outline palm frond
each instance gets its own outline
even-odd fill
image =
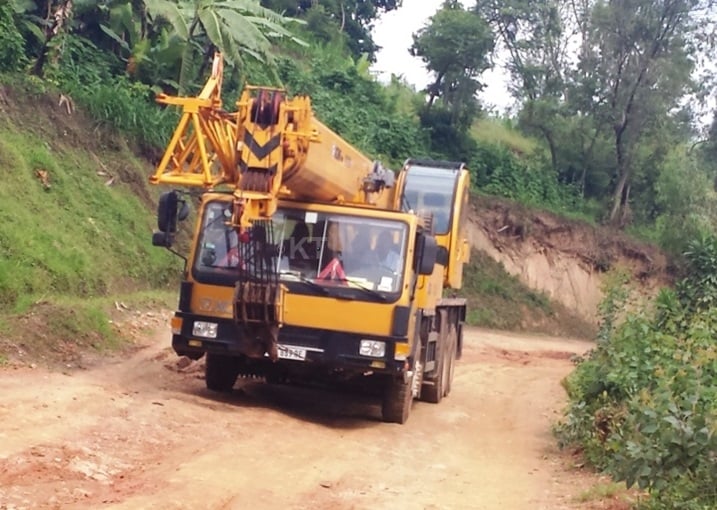
[[[177,4],[168,0],[144,0],[145,5],[150,16],[155,17],[160,17],[167,20],[173,27],[176,33],[182,40],[189,40],[189,28],[187,24],[187,17],[182,8]]]

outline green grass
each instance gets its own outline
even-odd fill
[[[529,154],[539,146],[539,142],[535,139],[529,138],[507,125],[506,122],[498,118],[485,118],[475,121],[470,131],[473,138],[480,142],[495,144],[505,145],[513,152],[521,154]]]
[[[47,296],[60,295],[83,297],[103,296],[129,287],[150,288],[167,284],[177,272],[177,262],[165,251],[151,246],[151,233],[154,226],[153,212],[125,185],[105,186],[107,177],[97,176],[98,164],[86,152],[55,142],[48,142],[32,134],[23,133],[9,126],[0,126],[0,171],[5,173],[0,191],[0,269],[0,303],[7,309],[18,312],[24,310],[32,303]],[[36,171],[47,171],[49,178],[49,188],[44,187]]]
[[[626,488],[624,483],[612,482],[605,482],[601,483],[597,483],[588,489],[579,494],[576,499],[581,503],[585,503],[617,498],[624,500],[627,500],[626,493]]]
[[[462,295],[468,299],[468,315],[467,320],[469,324],[486,327],[504,329],[519,329],[526,310],[548,317],[554,313],[549,299],[543,294],[533,291],[520,282],[517,278],[507,273],[502,265],[491,258],[482,251],[473,250],[470,263],[465,268]]]

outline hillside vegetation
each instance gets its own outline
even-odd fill
[[[146,186],[149,164],[133,153],[121,136],[96,128],[82,111],[69,112],[55,101],[60,95],[46,95],[16,86],[0,88],[0,161],[4,175],[0,193],[1,208],[0,241],[0,360],[26,355],[29,361],[61,359],[66,352],[75,352],[77,346],[93,346],[100,349],[117,344],[120,338],[110,325],[110,312],[116,302],[127,300],[135,303],[166,302],[167,298],[161,291],[173,292],[181,262],[166,251],[154,249],[149,242],[154,224],[152,191]]]
[[[3,205],[3,226],[0,230],[0,301],[5,309],[20,311],[43,295],[66,295],[80,297],[111,294],[135,288],[138,281],[157,286],[167,284],[176,264],[162,250],[153,250],[148,242],[152,231],[152,216],[146,212],[153,202],[145,186],[148,164],[137,159],[121,138],[113,139],[92,128],[80,111],[70,114],[51,102],[49,97],[33,97],[15,93],[4,93],[4,115],[0,122],[0,163],[7,173],[0,194]]]

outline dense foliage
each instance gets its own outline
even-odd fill
[[[565,419],[556,429],[562,444],[580,446],[593,464],[610,472],[615,478],[649,491],[651,496],[643,503],[646,508],[665,509],[708,509],[717,506],[717,349],[714,341],[717,331],[717,280],[713,272],[717,262],[717,238],[710,235],[691,240],[686,257],[685,276],[675,290],[663,290],[652,306],[619,320],[618,314],[625,304],[624,280],[618,280],[610,287],[603,305],[603,324],[597,346],[565,381],[570,403]]]
[[[24,41],[20,32],[13,20],[13,16],[14,12],[10,4],[0,5],[0,70],[15,70],[20,67],[25,58],[24,49]]]

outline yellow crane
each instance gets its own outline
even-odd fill
[[[206,383],[209,390],[230,391],[239,375],[260,375],[271,381],[358,385],[381,396],[382,417],[387,421],[402,423],[408,418],[414,397],[436,403],[449,393],[456,359],[460,357],[466,300],[442,295],[460,287],[463,264],[468,260],[468,247],[464,233],[470,172],[460,163],[408,159],[398,175],[362,153],[314,117],[308,96],[290,98],[282,88],[246,87],[232,112],[223,110],[221,98],[222,56],[216,55],[209,79],[198,97],[157,97],[160,103],[182,107],[182,117],[150,182],[160,185],[204,188],[181,285],[179,306],[172,319],[172,346],[177,353],[196,359],[206,354]],[[153,244],[171,248],[179,221],[187,215],[180,192],[173,190],[161,195]]]

